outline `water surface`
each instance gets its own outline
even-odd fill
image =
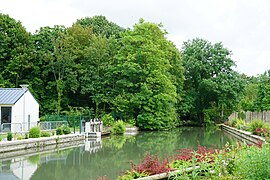
[[[232,144],[236,141],[232,137],[220,130],[212,129],[206,129],[198,127],[182,127],[172,131],[162,132],[141,132],[135,136],[116,136],[106,137],[99,140],[88,140],[80,146],[75,147],[48,153],[41,153],[34,155],[23,156],[0,161],[1,168],[0,171],[0,179],[10,180],[17,179],[46,180],[78,180],[92,180],[97,179],[102,176],[106,176],[107,179],[116,179],[123,171],[130,169],[130,160],[136,163],[140,162],[146,153],[155,154],[159,155],[159,157],[165,157],[170,156],[176,153],[178,149],[185,148],[197,148],[198,144],[209,147],[216,147],[221,148],[228,142]]]

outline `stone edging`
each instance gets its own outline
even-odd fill
[[[249,142],[253,144],[257,144],[259,142],[257,141],[262,141],[264,144],[266,141],[263,137],[255,135],[254,135],[250,132],[245,131],[234,128],[223,124],[221,124],[221,128],[226,132],[241,140],[243,140]]]
[[[177,170],[166,173],[163,173],[149,176],[140,178],[137,178],[137,180],[159,180],[171,177],[172,176],[176,175],[180,173],[180,174],[185,172],[189,172],[195,169],[197,169],[201,167],[199,166],[194,166],[196,167],[191,167],[181,170]]]
[[[21,140],[10,141],[4,142],[0,142],[0,154],[5,153],[10,153],[14,151],[24,150],[32,148],[38,148],[46,146],[56,145],[64,143],[72,142],[77,141],[83,141],[85,138],[85,136],[80,134],[71,134],[69,135],[65,135],[48,137],[34,138],[27,139]]]

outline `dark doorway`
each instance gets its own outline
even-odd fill
[[[1,131],[10,131],[11,129],[11,124],[2,124],[5,123],[11,123],[11,112],[12,108],[10,107],[1,107]]]

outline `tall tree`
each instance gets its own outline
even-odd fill
[[[183,103],[187,109],[184,109],[186,114],[186,119],[190,119],[196,121],[200,124],[210,120],[220,120],[224,117],[224,113],[230,113],[238,101],[239,100],[238,96],[241,91],[242,87],[240,75],[232,69],[235,65],[234,61],[231,58],[231,52],[220,43],[212,44],[204,39],[193,39],[193,40],[185,42],[182,50],[183,56],[183,62],[185,69],[185,81],[184,86],[186,93]]]
[[[17,87],[21,84],[25,82],[24,80],[26,75],[32,71],[33,65],[32,61],[34,55],[32,39],[31,38],[31,34],[27,32],[20,22],[12,18],[7,15],[0,13],[0,73],[4,81],[3,86],[12,87]]]
[[[77,20],[76,24],[78,24],[84,27],[91,27],[94,33],[94,34],[104,36],[108,38],[114,36],[117,38],[120,37],[120,33],[124,31],[124,28],[121,27],[114,23],[107,20],[105,16],[101,16],[101,15],[99,16],[87,17]]]
[[[121,37],[121,45],[119,52],[115,58],[116,64],[113,68],[112,74],[114,78],[114,85],[115,97],[113,101],[113,111],[124,119],[135,118],[138,126],[143,129],[166,129],[174,127],[175,125],[177,115],[175,106],[177,94],[176,86],[173,84],[177,81],[170,72],[174,70],[171,67],[170,61],[176,63],[180,58],[179,53],[174,48],[173,44],[165,39],[166,32],[158,25],[146,22],[140,19],[140,22],[134,26],[134,30],[127,30]],[[183,78],[181,73],[177,75],[182,78]]]

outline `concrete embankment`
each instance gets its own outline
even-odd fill
[[[71,134],[69,135],[65,135],[48,137],[34,138],[21,140],[9,141],[4,142],[4,141],[0,142],[0,159],[27,154],[43,151],[51,150],[57,148],[62,148],[62,147],[78,145],[84,143],[85,137],[84,135],[78,134]]]
[[[260,141],[264,143],[266,142],[264,138],[260,136],[254,135],[250,132],[245,131],[234,128],[223,124],[222,123],[221,127],[224,132],[226,132],[231,135],[235,137],[241,141],[244,141],[248,143],[256,144]]]

